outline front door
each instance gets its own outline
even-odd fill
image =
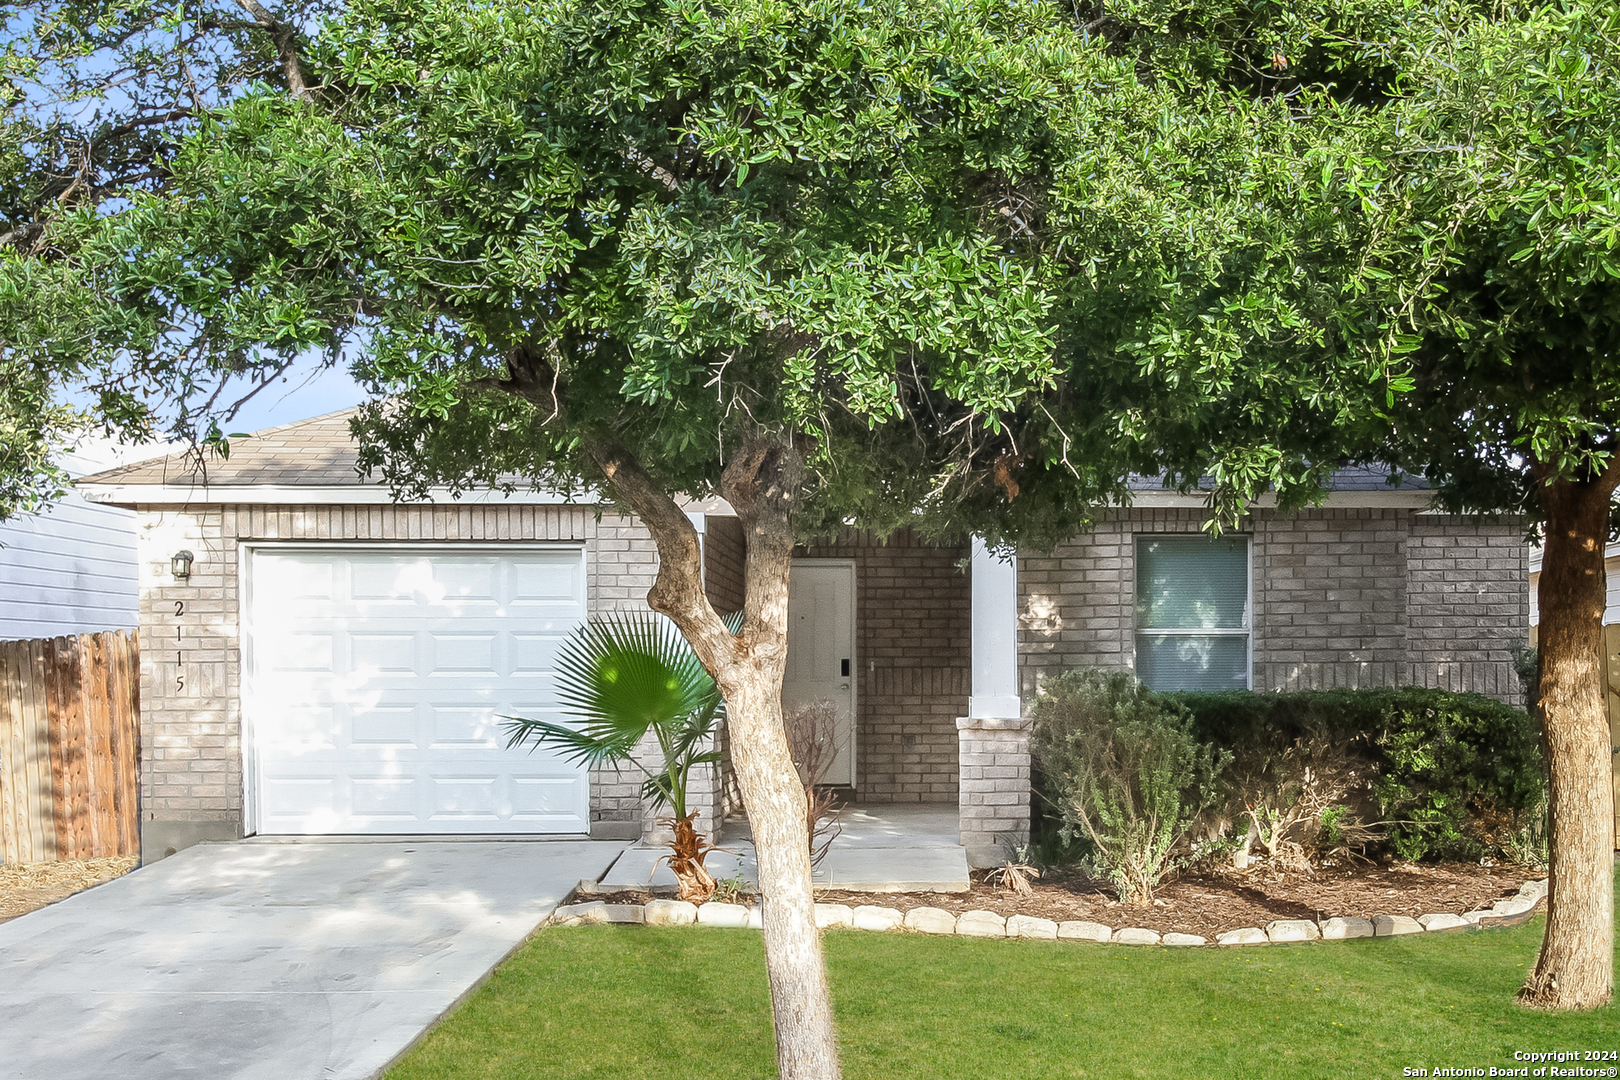
[[[798,559],[792,563],[788,620],[788,654],[783,690],[784,711],[791,711],[796,705],[818,701],[831,701],[836,711],[832,765],[823,773],[822,784],[855,785],[855,566],[850,560]]]

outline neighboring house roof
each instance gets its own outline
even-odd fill
[[[266,429],[231,441],[229,458],[209,457],[201,470],[195,457],[180,453],[83,477],[75,486],[91,501],[119,505],[182,503],[392,503],[386,484],[359,474],[358,447],[349,429],[354,408]],[[492,490],[468,491],[459,498],[465,503],[502,502],[524,504],[555,504],[570,501],[555,493],[525,490],[521,478],[513,478],[518,487],[511,495]],[[429,502],[453,502],[448,489],[436,489]],[[594,495],[584,495],[575,502],[595,502]]]

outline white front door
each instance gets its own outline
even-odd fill
[[[783,708],[790,711],[795,705],[819,701],[830,701],[836,707],[835,754],[821,781],[825,784],[853,785],[855,781],[855,568],[853,562],[842,560],[794,559],[791,571],[788,622],[788,655],[783,688]]]
[[[500,727],[502,714],[558,720],[554,660],[564,637],[585,619],[585,568],[579,549],[326,549],[254,548],[248,561],[247,682],[244,692],[258,832],[278,834],[363,833],[588,833],[589,793],[587,772],[545,751],[507,750]]]

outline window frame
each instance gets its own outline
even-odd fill
[[[1233,532],[1215,540],[1229,538],[1242,540],[1245,547],[1245,581],[1243,620],[1242,628],[1145,628],[1139,624],[1138,582],[1142,564],[1141,545],[1145,542],[1170,539],[1185,539],[1205,534],[1188,532],[1150,532],[1132,534],[1132,571],[1130,587],[1130,606],[1132,625],[1132,666],[1138,682],[1142,682],[1140,674],[1140,638],[1145,635],[1184,637],[1246,636],[1244,685],[1240,689],[1252,691],[1254,687],[1255,618],[1254,534],[1249,532]]]

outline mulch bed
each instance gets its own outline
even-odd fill
[[[139,861],[137,856],[113,856],[101,858],[24,864],[0,865],[0,923],[19,916],[120,876],[135,868]]]
[[[1118,928],[1128,926],[1213,937],[1216,933],[1243,927],[1262,927],[1274,920],[1393,915],[1456,914],[1489,906],[1493,901],[1515,894],[1522,882],[1546,876],[1528,868],[1466,864],[1402,865],[1386,867],[1318,868],[1311,873],[1277,873],[1264,868],[1207,875],[1186,875],[1160,887],[1155,903],[1143,906],[1122,905],[1108,886],[1080,875],[1049,872],[1033,885],[1033,896],[1025,897],[987,883],[982,872],[974,872],[972,889],[965,893],[866,893],[818,889],[816,899],[825,903],[891,907],[903,911],[927,905],[955,913],[984,909],[1005,915],[1022,914],[1057,920],[1086,920]],[[640,890],[590,896],[613,903],[644,903],[652,894]]]

